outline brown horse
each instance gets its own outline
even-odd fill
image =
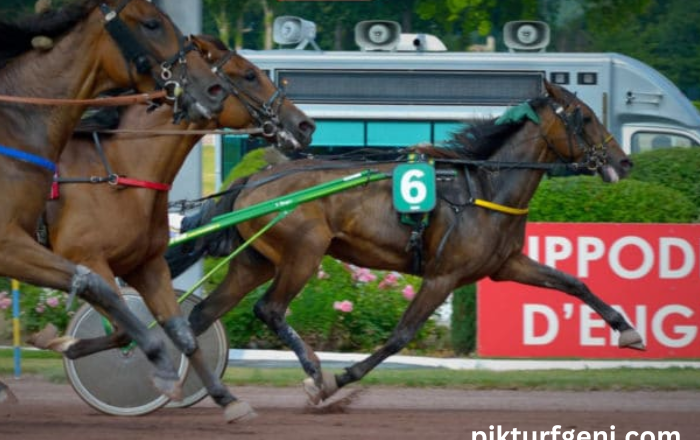
[[[255,314],[297,355],[306,374],[305,387],[313,403],[329,397],[341,387],[361,379],[386,358],[404,348],[427,319],[455,288],[488,277],[498,281],[511,281],[556,289],[577,297],[597,311],[613,329],[621,332],[620,347],[643,348],[642,338],[620,314],[593,294],[580,280],[530,259],[522,252],[527,218],[524,212],[547,167],[560,160],[598,172],[607,183],[626,176],[633,164],[588,106],[564,88],[546,83],[547,95],[520,106],[529,117],[520,120],[491,122],[470,127],[455,135],[452,148],[422,148],[435,158],[437,171],[448,179],[438,183],[438,202],[421,237],[422,264],[416,267],[412,253],[405,250],[415,228],[402,224],[392,202],[391,174],[397,163],[305,160],[288,162],[251,176],[236,197],[235,193],[219,201],[218,213],[236,210],[363,170],[374,169],[387,175],[387,180],[367,184],[303,204],[254,242],[243,254],[231,262],[225,279],[190,315],[190,324],[198,334],[233,307],[251,290],[272,278],[272,284],[254,308]],[[325,374],[315,353],[284,320],[288,305],[315,273],[325,254],[358,266],[422,275],[423,283],[386,344],[364,360],[353,365],[340,375]],[[238,241],[249,238],[274,216],[267,215],[237,225],[236,229],[204,236],[189,253],[195,257],[204,253],[210,244],[230,251]],[[178,248],[172,248],[169,254],[178,256]]]
[[[84,110],[85,106],[38,106],[33,103],[7,103],[9,95],[33,101],[51,98],[81,99],[94,97],[105,90],[117,87],[131,87],[143,92],[162,87],[170,91],[172,107],[193,117],[210,116],[220,111],[225,94],[219,81],[201,55],[185,46],[183,36],[167,16],[147,0],[84,0],[57,10],[49,10],[16,23],[0,22],[0,166],[0,274],[33,284],[63,290],[83,298],[114,319],[122,329],[132,336],[156,367],[153,377],[155,387],[176,399],[180,394],[180,385],[176,370],[167,355],[162,341],[150,334],[128,309],[110,284],[85,266],[75,264],[38,244],[33,237],[53,179],[55,163]],[[42,49],[32,49],[31,41],[38,37],[52,40],[51,45],[42,44]]]
[[[216,68],[229,94],[218,120],[206,123],[173,125],[167,109],[160,109],[150,113],[142,106],[131,106],[122,112],[118,128],[142,133],[124,133],[102,138],[100,142],[105,162],[90,135],[76,135],[69,142],[60,159],[59,166],[61,181],[88,183],[60,184],[60,197],[48,203],[46,218],[50,245],[54,252],[72,261],[89,267],[108,281],[120,277],[139,292],[152,313],[178,348],[187,355],[211,397],[224,408],[227,421],[239,420],[254,413],[246,403],[238,401],[208,368],[194,336],[176,301],[167,264],[164,258],[169,238],[167,191],[153,189],[154,183],[165,189],[172,183],[185,158],[202,136],[201,129],[221,127],[236,128],[265,127],[265,135],[280,141],[278,148],[285,150],[301,148],[309,145],[315,124],[277,89],[265,73],[217,40],[200,37],[193,41]],[[103,337],[78,340],[68,337],[54,339],[46,345],[74,359],[103,350],[128,344],[131,338],[123,332],[119,331]],[[158,130],[169,130],[171,135],[158,135]],[[124,186],[122,182],[135,184],[141,188]],[[200,130],[195,134],[188,134],[188,130]]]

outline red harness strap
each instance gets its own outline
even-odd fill
[[[119,185],[123,186],[138,187],[156,190],[161,191],[169,191],[173,185],[161,183],[141,180],[124,177],[120,176],[116,176],[116,179],[113,184],[119,186]]]

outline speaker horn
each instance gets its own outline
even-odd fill
[[[546,22],[539,21],[512,21],[506,23],[503,31],[505,44],[508,48],[510,52],[544,52],[550,41],[550,29]]]
[[[362,21],[356,24],[355,29],[355,40],[358,46],[364,51],[391,51],[396,50],[401,38],[401,28],[399,23],[394,21],[380,20],[371,20],[367,21]]]

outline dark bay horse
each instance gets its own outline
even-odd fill
[[[614,329],[621,333],[619,346],[643,349],[642,339],[622,315],[593,294],[579,279],[530,259],[523,251],[526,220],[525,210],[548,165],[562,160],[599,173],[605,182],[614,182],[626,176],[633,165],[589,107],[564,88],[546,83],[547,95],[525,103],[525,119],[490,122],[465,129],[454,136],[452,148],[424,148],[420,151],[435,157],[437,171],[452,173],[453,177],[438,183],[438,202],[422,235],[422,264],[415,267],[412,253],[406,250],[414,228],[401,223],[392,202],[392,179],[368,184],[299,205],[289,216],[271,228],[230,264],[225,280],[189,315],[194,332],[201,333],[255,288],[272,278],[272,284],[254,308],[255,314],[297,355],[306,374],[305,389],[315,404],[348,384],[360,380],[387,357],[400,351],[455,288],[485,278],[551,288],[573,295],[592,307]],[[364,360],[335,375],[324,372],[315,353],[286,322],[285,313],[290,302],[316,272],[325,254],[358,266],[422,275],[423,283],[386,344]],[[390,176],[397,163],[305,160],[284,163],[233,184],[244,189],[219,200],[216,214],[240,209],[366,169],[375,169]],[[241,239],[247,239],[272,219],[274,213],[239,224],[235,229],[203,236],[188,253],[194,258],[205,253],[214,254],[209,245],[230,252]],[[168,252],[177,257],[177,247]],[[485,200],[491,208],[482,207]]]
[[[130,87],[147,93],[157,87],[169,90],[171,112],[198,118],[212,116],[220,111],[225,94],[219,80],[199,53],[184,46],[184,38],[168,17],[147,0],[83,0],[57,10],[48,10],[17,22],[0,22],[0,204],[0,274],[33,284],[61,290],[80,296],[114,319],[133,338],[155,366],[153,381],[157,389],[174,398],[180,396],[180,385],[176,370],[167,355],[163,341],[151,335],[129,310],[108,282],[85,266],[75,264],[39,245],[33,237],[52,182],[56,162],[86,106],[63,105],[43,106],[25,102],[8,102],[10,97],[20,97],[25,100],[93,98],[105,90],[117,87]],[[32,49],[32,41],[38,37],[51,40],[51,44],[43,44],[41,49]]]
[[[118,128],[142,133],[121,133],[101,137],[100,143],[105,159],[104,164],[90,134],[76,134],[69,142],[60,158],[59,167],[61,180],[75,183],[60,183],[58,199],[48,202],[46,217],[50,247],[59,255],[90,268],[107,280],[120,277],[140,293],[148,307],[176,346],[186,354],[212,398],[225,409],[226,420],[230,422],[255,414],[247,403],[238,401],[209,369],[193,334],[177,303],[167,263],[164,258],[169,239],[167,187],[171,184],[187,155],[203,135],[201,129],[222,127],[233,128],[266,127],[263,133],[279,143],[278,148],[285,150],[297,149],[309,145],[315,124],[277,89],[264,72],[219,41],[199,36],[193,41],[221,75],[229,96],[224,102],[224,108],[216,121],[173,125],[167,109],[163,108],[149,113],[144,106],[133,105],[122,112]],[[49,340],[44,348],[51,348],[73,359],[103,350],[126,345],[130,342],[129,336],[120,330],[109,335],[92,339],[77,339],[66,337]],[[107,177],[110,172],[114,179],[85,179],[91,176]],[[171,131],[170,135],[158,134],[158,130]],[[152,186],[162,185],[161,191]],[[121,181],[135,186],[124,186]],[[51,339],[44,334],[43,340]]]

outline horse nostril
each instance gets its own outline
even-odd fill
[[[299,123],[298,127],[301,133],[303,133],[309,136],[314,132],[316,127],[314,122],[310,120],[304,120]]]
[[[633,168],[634,165],[632,161],[628,159],[625,159],[620,162],[620,165],[624,168],[628,170]]]
[[[211,97],[218,98],[222,96],[224,92],[224,90],[222,86],[218,84],[215,84],[211,86],[206,90]]]

